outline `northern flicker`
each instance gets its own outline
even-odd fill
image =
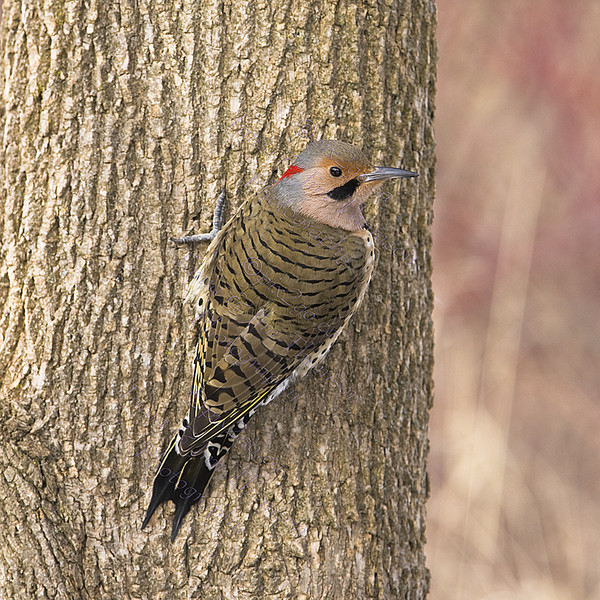
[[[189,411],[167,449],[154,481],[153,493],[142,528],[146,526],[159,504],[171,499],[176,505],[171,537],[174,541],[186,513],[202,496],[214,470],[258,408],[264,406],[323,359],[363,299],[372,274],[374,259],[374,244],[360,208],[377,186],[388,179],[414,177],[417,173],[397,168],[373,167],[362,152],[348,143],[326,140],[310,143],[279,179],[245,202],[221,230],[220,223],[224,194],[218,203],[212,233],[178,239],[182,242],[211,241],[202,265],[190,283],[186,301],[194,307],[200,330],[193,366],[193,378]]]

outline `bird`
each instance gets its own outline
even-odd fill
[[[210,242],[202,263],[190,283],[185,301],[194,308],[199,331],[193,363],[193,375],[188,412],[168,446],[156,471],[151,498],[141,529],[146,527],[159,505],[170,500],[176,505],[170,540],[175,541],[185,515],[202,496],[216,468],[254,414],[322,361],[364,298],[374,267],[374,242],[361,209],[369,197],[385,180],[416,177],[418,173],[400,168],[374,167],[361,150],[344,141],[320,140],[309,143],[279,179],[246,201],[223,227],[225,189],[217,201],[211,233],[173,239],[178,243]]]

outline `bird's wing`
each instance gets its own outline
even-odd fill
[[[285,333],[277,329],[277,319],[273,319],[268,309],[261,309],[242,327],[240,322],[221,315],[220,320],[208,317],[214,332],[205,327],[199,339],[195,363],[189,423],[180,441],[180,449],[183,454],[198,452],[211,440],[240,420],[248,418],[256,407],[279,385],[289,377],[314,350],[319,348],[331,338],[316,328],[302,336],[292,333]],[[220,359],[213,363],[217,347]]]

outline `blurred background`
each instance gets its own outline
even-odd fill
[[[434,273],[436,341],[435,402],[431,420],[430,478],[431,482],[427,548],[432,600],[600,599],[600,2],[596,0],[481,0],[477,1],[437,0],[439,25],[439,60],[436,128],[438,171],[434,232]]]

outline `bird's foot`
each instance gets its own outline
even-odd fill
[[[223,224],[223,215],[226,198],[226,189],[224,188],[217,200],[215,210],[213,216],[213,225],[212,229],[209,233],[186,236],[179,238],[171,238],[172,241],[179,244],[188,243],[210,242],[214,239],[222,228]]]

